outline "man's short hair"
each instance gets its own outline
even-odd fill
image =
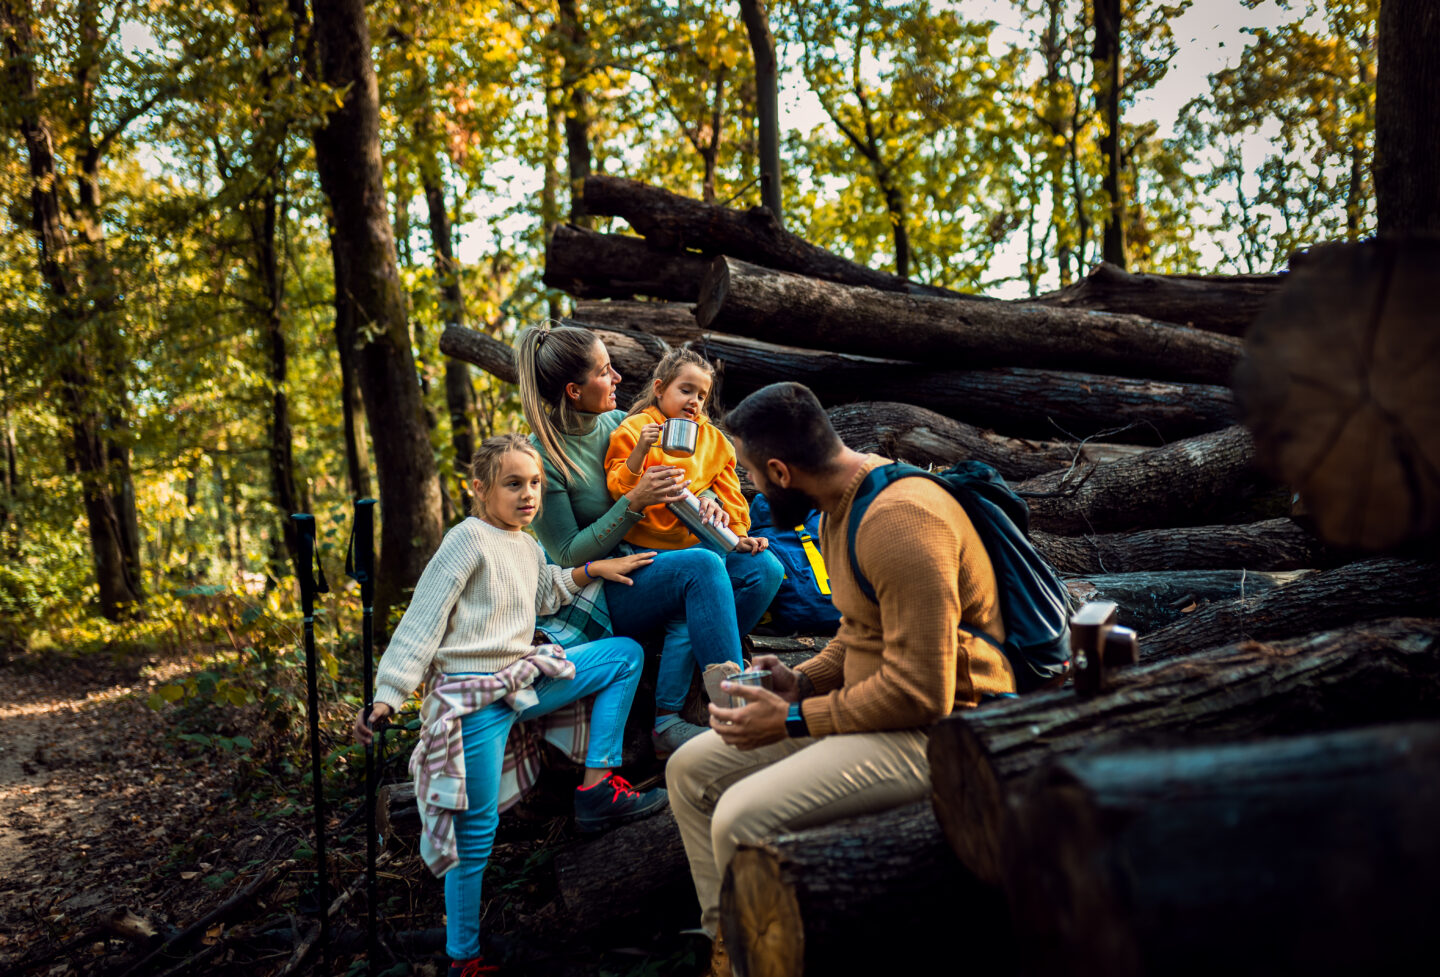
[[[742,441],[751,462],[760,466],[772,458],[806,471],[820,471],[828,467],[844,448],[821,404],[809,388],[797,382],[782,382],[769,385],[747,396],[726,415],[725,426],[732,435]]]

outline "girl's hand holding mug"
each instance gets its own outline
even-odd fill
[[[353,728],[356,741],[362,745],[367,746],[372,743],[374,727],[392,714],[391,706],[383,702],[375,702],[369,709],[369,722],[366,721],[366,710],[363,706],[357,714]]]
[[[640,452],[647,452],[660,438],[662,431],[662,424],[655,422],[644,424],[639,434],[638,443]]]
[[[629,501],[629,508],[638,512],[653,505],[677,501],[681,498],[688,481],[683,479],[683,469],[675,466],[663,466],[657,465],[649,468],[642,474],[638,485],[627,494]]]
[[[593,578],[601,578],[633,587],[633,581],[627,574],[652,563],[657,554],[654,550],[621,557],[592,561],[581,569]]]

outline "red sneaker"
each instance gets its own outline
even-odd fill
[[[481,957],[466,960],[452,961],[449,968],[448,977],[493,977],[500,972],[498,966],[485,963]]]

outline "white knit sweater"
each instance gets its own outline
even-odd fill
[[[525,532],[503,530],[472,516],[450,529],[423,572],[408,607],[379,663],[374,698],[396,710],[432,669],[443,674],[497,672],[524,656],[531,646],[537,614],[550,614],[571,601],[578,590],[570,570],[547,564],[541,546]]]

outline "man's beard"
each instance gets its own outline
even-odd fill
[[[818,501],[805,492],[796,489],[772,486],[763,493],[771,509],[772,523],[776,528],[790,529],[801,524],[811,511],[818,508]]]

